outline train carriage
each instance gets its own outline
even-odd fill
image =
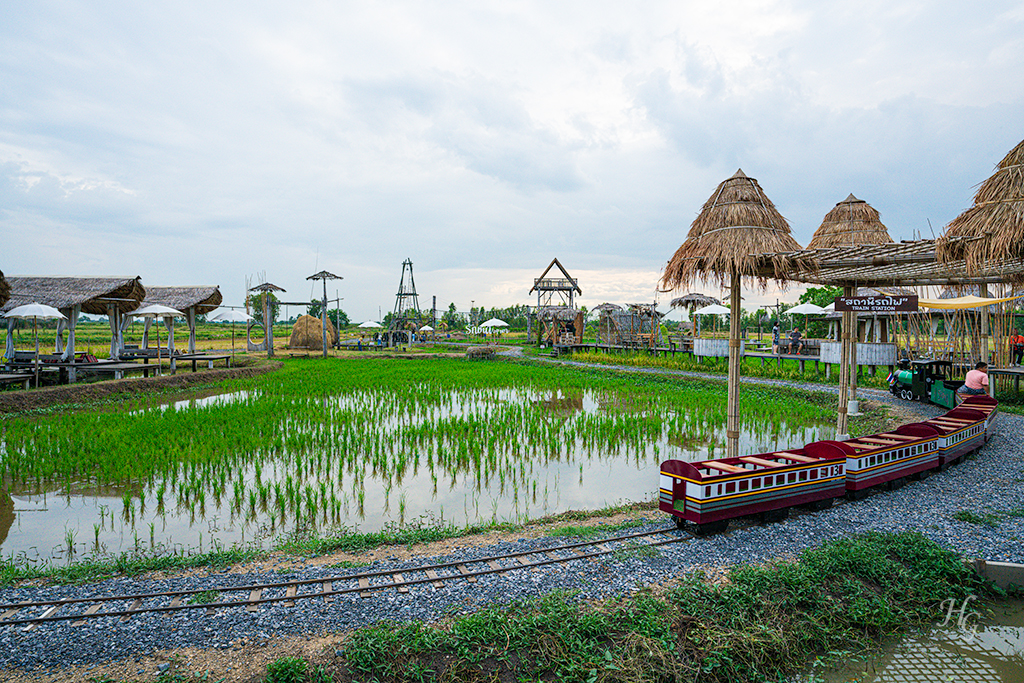
[[[674,516],[679,527],[685,520],[697,525],[698,533],[712,533],[726,529],[729,519],[758,513],[767,515],[794,505],[807,505],[820,509],[831,504],[832,499],[845,494],[845,453],[836,442],[823,441],[811,443],[802,448],[739,457],[692,462],[669,460],[662,463],[659,502],[660,509]]]
[[[835,497],[860,498],[870,488],[901,483],[909,478],[924,478],[932,470],[944,469],[985,444],[992,434],[998,411],[998,401],[986,395],[965,397],[960,405],[942,415],[920,422],[903,425],[891,431],[839,441],[823,440],[798,448],[755,455],[690,462],[675,460],[663,461],[660,472],[659,508],[673,516],[681,529],[686,521],[694,524],[698,533],[712,533],[725,530],[730,519],[759,514],[763,520],[782,519],[790,506],[802,505],[815,509],[827,508]]]

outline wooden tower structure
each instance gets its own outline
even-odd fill
[[[583,294],[577,280],[570,275],[556,257],[535,281],[529,293],[537,292],[538,331],[538,343],[547,337],[555,341],[559,336],[552,328],[552,324],[563,317],[571,321],[575,319],[576,309],[574,300],[575,294]],[[563,316],[553,315],[553,308],[564,308],[568,312]],[[554,266],[561,273],[562,277],[548,277]],[[546,310],[549,315],[542,315]]]
[[[422,325],[422,313],[419,306],[413,271],[413,263],[408,257],[402,264],[403,268],[394,308],[387,332],[387,339],[390,346],[411,341],[411,334]]]

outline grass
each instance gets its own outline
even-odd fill
[[[966,510],[961,510],[957,511],[950,516],[951,519],[977,525],[982,525],[991,527],[995,527],[1002,519],[1024,517],[1024,507],[1019,507],[1004,511],[977,512]]]
[[[741,567],[731,570],[725,583],[709,583],[701,573],[685,576],[680,585],[665,592],[643,591],[595,603],[584,603],[568,592],[490,607],[451,618],[440,624],[384,622],[358,630],[347,637],[338,654],[327,653],[315,663],[336,682],[551,680],[631,683],[693,680],[723,682],[784,680],[805,669],[811,658],[820,666],[848,657],[851,651],[863,651],[926,621],[942,619],[935,606],[951,597],[958,601],[971,594],[989,596],[1000,592],[983,584],[955,556],[919,534],[886,535],[871,533],[804,551],[797,560],[764,567]]]

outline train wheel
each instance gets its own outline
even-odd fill
[[[923,471],[919,472],[914,475],[912,475],[915,480],[921,481],[927,479],[931,473],[928,469]]]
[[[685,520],[681,517],[675,516],[674,519],[676,527],[680,530],[685,530],[686,526]]]
[[[860,500],[868,496],[869,491],[866,489],[861,489],[859,490],[848,490],[846,494],[846,499],[853,501]]]
[[[724,532],[728,527],[729,519],[706,523],[696,525],[696,534],[700,536],[710,535]]]
[[[813,511],[819,511],[831,508],[833,504],[833,498],[826,498],[806,504],[806,509]]]

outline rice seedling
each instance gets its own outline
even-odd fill
[[[376,529],[392,520],[462,508],[468,524],[509,515],[558,511],[559,501],[591,496],[596,506],[611,497],[634,500],[649,498],[657,484],[634,477],[617,477],[616,472],[652,471],[663,458],[710,458],[724,441],[725,391],[668,377],[627,377],[606,371],[508,363],[483,366],[456,360],[411,363],[362,360],[286,364],[281,371],[257,378],[222,383],[234,400],[143,409],[72,412],[8,420],[0,449],[0,473],[20,487],[68,491],[68,482],[86,477],[100,485],[121,485],[124,523],[178,518],[198,525],[205,515],[231,517],[240,534],[265,525],[282,531],[297,523],[357,522]],[[762,389],[741,393],[745,445],[752,453],[832,435],[820,422],[829,414],[819,403]],[[97,506],[94,541],[119,542],[106,525],[107,509]],[[622,491],[589,490],[600,480],[623,480]],[[131,492],[144,482],[153,493],[135,498]],[[491,509],[480,511],[479,498],[486,493]],[[397,507],[390,498],[396,485],[400,491]],[[638,489],[625,488],[625,479],[638,481]],[[160,543],[151,527],[151,546]]]

